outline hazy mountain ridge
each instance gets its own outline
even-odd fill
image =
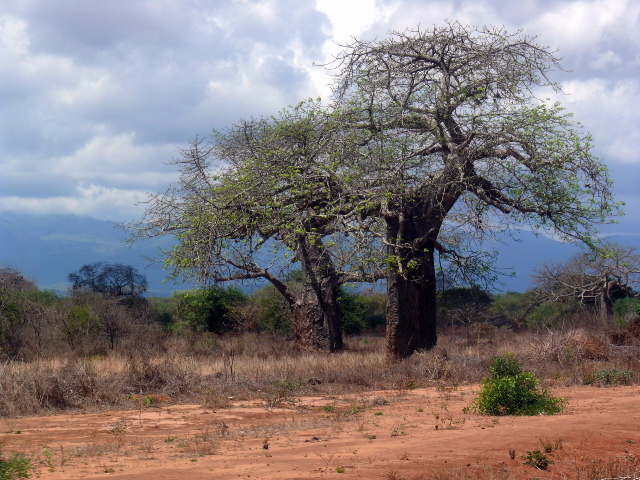
[[[7,213],[0,213],[0,265],[12,266],[37,282],[40,288],[52,288],[62,292],[68,288],[67,275],[86,264],[101,261],[133,265],[149,279],[149,295],[166,295],[177,289],[190,288],[187,284],[162,283],[169,274],[158,264],[150,265],[148,258],[158,257],[159,246],[169,247],[171,239],[156,239],[138,242],[131,246],[125,242],[128,234],[114,223],[89,217],[57,215],[30,216]],[[489,248],[500,251],[496,266],[507,272],[516,272],[516,278],[504,277],[500,281],[505,285],[495,284],[498,290],[525,291],[530,285],[530,276],[537,265],[544,261],[556,261],[565,259],[581,250],[576,245],[562,244],[546,237],[528,232],[520,232],[515,236],[522,240],[518,242],[505,237],[505,241]],[[640,235],[613,237],[625,245],[639,245]],[[243,289],[252,289],[247,284]]]
[[[8,265],[16,268],[37,282],[40,288],[52,288],[59,291],[64,291],[68,288],[67,275],[86,264],[100,261],[133,265],[149,279],[149,295],[165,295],[177,288],[188,288],[184,286],[177,286],[172,283],[163,283],[168,274],[158,265],[150,265],[148,258],[157,256],[159,247],[162,243],[158,241],[140,242],[132,246],[126,243],[127,233],[112,222],[99,220],[89,217],[55,215],[37,216],[28,216],[0,213],[0,265]]]

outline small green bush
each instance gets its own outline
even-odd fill
[[[483,380],[481,391],[471,408],[480,414],[499,415],[527,415],[552,414],[560,412],[564,406],[563,400],[552,396],[546,391],[537,391],[538,380],[529,372],[523,371],[519,362],[510,354],[495,357],[490,368],[490,376]]]
[[[629,385],[633,382],[634,374],[632,370],[623,370],[614,368],[609,370],[601,370],[594,373],[594,383],[602,387],[617,385]]]
[[[20,454],[15,454],[7,459],[0,456],[0,480],[12,480],[16,479],[29,478],[30,474],[30,470],[32,470],[31,460]]]
[[[635,314],[640,315],[640,298],[636,297],[629,297],[625,298],[621,298],[614,301],[613,306],[613,310],[614,316],[621,318],[629,314]]]
[[[548,466],[554,462],[550,460],[545,454],[538,450],[533,451],[527,451],[526,460],[525,465],[529,465],[541,470],[547,470]]]

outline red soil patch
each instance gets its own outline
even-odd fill
[[[493,478],[577,478],[579,471],[599,459],[637,459],[640,454],[640,390],[637,386],[605,388],[586,387],[554,390],[554,395],[568,398],[568,407],[565,413],[553,416],[521,417],[490,417],[464,413],[463,408],[472,402],[479,386],[445,389],[428,388],[405,392],[389,391],[337,397],[304,398],[295,406],[267,411],[260,402],[234,402],[231,407],[215,411],[196,405],[173,405],[167,397],[147,405],[141,398],[139,410],[66,415],[0,420],[0,442],[4,444],[4,453],[21,452],[33,455],[39,479],[109,478],[114,479],[225,479],[406,478],[433,478],[448,471],[451,475],[438,478],[470,478],[490,471]],[[527,451],[543,450],[546,443],[552,450],[548,457],[553,462],[545,472],[524,464]]]

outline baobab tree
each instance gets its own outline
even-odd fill
[[[549,105],[535,96],[541,88],[562,89],[549,76],[561,67],[556,54],[521,32],[510,34],[498,28],[474,29],[450,22],[447,27],[391,33],[383,40],[355,40],[334,60],[335,88],[331,106],[309,101],[269,119],[241,121],[224,132],[215,132],[210,144],[195,141],[177,162],[182,171],[180,181],[163,194],[151,197],[146,217],[136,226],[139,237],[174,233],[180,243],[166,255],[175,272],[217,280],[265,277],[279,290],[291,305],[298,342],[332,350],[340,348],[337,288],[341,282],[377,279],[384,265],[389,298],[387,306],[387,345],[390,358],[401,358],[436,344],[436,287],[439,262],[482,277],[491,266],[483,261],[481,241],[502,230],[522,226],[550,232],[565,239],[594,245],[595,226],[616,212],[606,168],[591,152],[591,140],[558,104]],[[294,296],[274,273],[290,260],[302,263],[304,294]]]
[[[510,35],[501,28],[470,28],[451,22],[447,26],[390,33],[386,38],[369,41],[358,39],[346,46],[329,67],[335,70],[335,104],[352,112],[350,128],[366,132],[368,138],[360,140],[362,152],[349,166],[350,176],[362,182],[351,187],[370,202],[362,215],[376,216],[385,222],[388,265],[387,344],[390,357],[399,358],[436,345],[436,254],[442,255],[464,267],[466,256],[455,243],[443,242],[444,232],[463,232],[467,236],[487,237],[503,229],[525,225],[534,230],[550,231],[561,238],[593,245],[594,228],[616,210],[605,165],[591,154],[591,140],[558,104],[550,105],[536,96],[546,87],[561,92],[561,87],[550,76],[553,71],[562,70],[558,56],[532,37],[519,32]]]
[[[206,142],[196,139],[175,163],[180,167],[180,180],[165,192],[150,199],[145,217],[134,226],[134,238],[171,234],[176,236],[178,244],[164,255],[175,276],[194,276],[197,280],[218,282],[234,280],[264,279],[272,283],[289,304],[292,314],[295,340],[301,345],[327,351],[336,351],[343,347],[341,314],[338,303],[338,289],[345,282],[374,281],[382,276],[380,247],[374,248],[377,237],[370,235],[375,219],[368,221],[369,229],[352,228],[356,208],[352,197],[347,198],[336,159],[348,158],[358,143],[348,138],[349,132],[343,128],[344,119],[314,100],[283,111],[279,116],[240,121],[224,131],[215,132]],[[285,280],[287,270],[297,261],[301,265],[302,289],[292,288]]]

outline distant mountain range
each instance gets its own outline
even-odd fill
[[[169,295],[173,290],[189,288],[189,285],[175,285],[171,283],[163,283],[168,274],[158,265],[150,265],[148,258],[156,256],[163,240],[139,242],[132,246],[124,242],[128,235],[114,223],[87,217],[55,215],[34,216],[0,213],[0,265],[13,267],[37,282],[39,287],[65,292],[69,286],[67,279],[68,274],[76,271],[86,264],[100,261],[132,265],[147,276],[149,286],[148,295]],[[169,244],[169,240],[164,240],[164,246]]]
[[[99,261],[131,265],[147,276],[149,284],[148,295],[155,296],[169,295],[173,290],[190,288],[190,285],[169,283],[163,283],[168,274],[157,264],[151,265],[147,258],[157,256],[159,246],[170,246],[170,239],[161,239],[139,242],[130,247],[125,241],[127,234],[113,223],[88,217],[55,215],[29,216],[0,212],[0,266],[12,266],[37,282],[40,288],[47,288],[65,292],[68,288],[67,275],[87,264]],[[530,285],[530,276],[537,265],[544,261],[556,261],[565,259],[580,251],[577,246],[562,244],[546,237],[528,232],[519,232],[520,242],[508,241],[495,247],[500,253],[497,262],[498,267],[517,274],[514,278],[503,277],[503,285],[496,285],[497,289],[504,291],[525,291]],[[634,240],[636,246],[639,237],[629,237]],[[624,239],[618,239],[621,243],[629,245]]]

